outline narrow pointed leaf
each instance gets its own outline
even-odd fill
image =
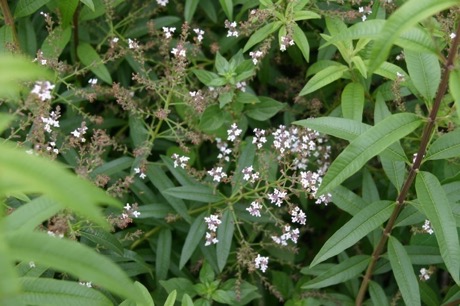
[[[449,91],[453,98],[454,99],[457,115],[460,119],[460,86],[457,84],[460,84],[460,71],[459,69],[455,69],[450,72],[449,79]]]
[[[17,18],[26,16],[30,15],[34,13],[39,9],[50,1],[51,0],[19,0],[17,3],[16,8],[14,13],[14,17]]]
[[[154,306],[154,302],[152,297],[150,293],[146,287],[141,283],[137,281],[133,284],[140,290],[138,291],[142,293],[141,294],[143,299],[143,306]]]
[[[137,300],[137,292],[128,276],[114,263],[104,256],[85,246],[76,242],[52,237],[44,233],[17,231],[6,234],[7,240],[12,252],[17,260],[32,261],[48,266],[59,271],[66,272],[85,280],[89,280],[98,285],[103,287],[120,296]]]
[[[456,129],[456,130],[443,135],[431,144],[424,160],[436,160],[443,159],[452,158],[460,156],[460,129]]]
[[[341,283],[356,277],[366,268],[369,262],[370,256],[368,255],[357,255],[346,260],[336,265],[324,273],[303,285],[301,289],[317,289],[322,288]]]
[[[86,43],[80,43],[77,48],[77,53],[79,58],[83,64],[87,67],[99,78],[105,82],[111,85],[112,83],[112,79],[110,73],[103,62],[99,55],[96,51],[90,44]]]
[[[253,165],[254,164],[255,150],[256,152],[255,146],[252,142],[248,142],[242,152],[238,160],[235,172],[232,178],[232,196],[238,193],[246,182],[243,179],[243,169]]]
[[[245,52],[258,43],[262,41],[266,38],[272,33],[279,29],[282,25],[283,23],[280,21],[276,21],[268,24],[264,26],[258,30],[253,34],[252,34],[250,38],[244,47],[243,52]]]
[[[349,221],[332,235],[314,258],[310,266],[312,267],[324,261],[329,258],[338,254],[350,247],[364,237],[369,233],[383,224],[390,216],[395,204],[389,201],[379,201],[368,205],[358,213]]]
[[[446,195],[444,190],[435,176],[428,172],[420,171],[417,175],[415,185],[418,199],[426,216],[430,221],[440,249],[441,255],[449,272],[458,285],[460,282],[459,274],[460,270],[460,263],[458,259],[460,258],[460,245],[456,226],[456,222]]]
[[[384,151],[385,149],[396,141],[410,133],[418,127],[422,121],[416,115],[409,113],[399,113],[386,118],[378,123],[373,127],[363,133],[350,143],[350,144],[337,158],[332,164],[328,170],[318,191],[318,194],[323,194],[331,190],[355,173],[371,158]]]
[[[224,199],[224,198],[219,192],[208,186],[200,185],[191,185],[187,186],[176,187],[167,189],[162,193],[170,196],[175,198],[195,201],[207,203],[212,203],[220,201]]]
[[[388,254],[391,266],[398,286],[406,305],[421,305],[419,290],[418,281],[413,269],[412,264],[409,257],[402,244],[394,237],[390,236],[388,246]]]
[[[301,28],[295,23],[293,23],[293,39],[295,43],[295,45],[299,48],[302,53],[303,56],[308,63],[309,61],[310,49],[308,40]]]
[[[80,0],[83,4],[87,6],[91,11],[95,12],[95,7],[93,1],[94,0]]]
[[[433,99],[437,91],[441,78],[441,68],[437,56],[430,53],[424,53],[405,49],[404,53],[407,66],[410,77],[415,87],[424,98],[430,101]]]
[[[156,262],[155,260],[156,268],[155,270],[156,274],[156,280],[162,280],[166,279],[167,274],[170,267],[171,250],[172,242],[172,238],[171,229],[166,229],[161,230],[158,237],[157,243],[155,247],[156,257]]]
[[[176,290],[173,290],[168,296],[165,302],[164,306],[174,306],[175,300],[176,300],[177,292]]]
[[[197,217],[193,222],[188,233],[182,248],[180,260],[179,265],[179,269],[182,269],[186,263],[191,257],[200,242],[204,243],[203,239],[206,229],[206,225],[204,219],[206,212],[204,212]]]
[[[401,33],[430,16],[450,7],[458,4],[458,0],[411,0],[406,2],[387,19],[373,47],[370,62],[369,71],[372,72],[376,70],[387,58],[390,52],[392,45]]]
[[[217,236],[218,242],[216,246],[217,261],[218,265],[220,271],[222,271],[226,264],[230,252],[232,241],[234,229],[234,223],[232,213],[229,209],[224,211],[222,218],[222,223],[218,227],[217,232]]]
[[[363,199],[347,188],[339,185],[331,193],[333,202],[336,206],[352,215],[356,215],[360,211],[367,205]]]
[[[364,106],[364,89],[362,85],[358,83],[348,83],[345,87],[342,93],[341,99],[341,103],[342,113],[344,118],[351,119],[360,122],[362,121],[362,117]]]
[[[339,79],[343,76],[344,72],[349,68],[343,65],[339,65],[337,66],[330,66],[319,72],[312,77],[307,83],[304,87],[299,94],[299,96],[306,95],[315,91]]]
[[[19,300],[26,303],[28,305],[36,305],[59,306],[63,305],[70,306],[77,306],[81,305],[90,306],[110,306],[114,304],[103,294],[97,290],[83,286],[76,282],[52,279],[48,278],[40,278],[22,277],[20,280],[24,292],[19,295]]]
[[[369,294],[374,305],[385,306],[390,306],[390,303],[388,302],[388,298],[385,293],[385,292],[379,284],[373,281],[370,281],[369,286]]]

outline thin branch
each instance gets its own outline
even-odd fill
[[[454,67],[454,61],[460,41],[460,22],[456,31],[456,36],[453,41],[445,65],[442,79],[439,85],[434,104],[429,116],[423,132],[419,149],[414,162],[399,194],[396,200],[396,206],[384,230],[383,234],[372,255],[371,260],[365,274],[355,302],[356,306],[361,306],[362,304],[377,261],[382,253],[397,218],[402,209],[409,190],[412,185],[427,149],[430,139],[435,127],[435,122],[441,102],[447,90],[450,72]]]

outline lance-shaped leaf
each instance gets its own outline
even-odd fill
[[[310,49],[308,40],[301,28],[295,23],[293,23],[293,38],[296,45],[300,50],[306,61],[309,62],[309,57]]]
[[[333,65],[335,66],[330,66],[319,72],[309,80],[299,94],[299,96],[306,95],[315,91],[339,79],[343,76],[344,72],[348,70],[348,67],[343,65]]]
[[[460,156],[460,129],[456,129],[456,130],[443,135],[431,144],[424,160],[434,160],[451,158]]]
[[[441,68],[437,56],[430,53],[424,53],[405,49],[404,53],[407,66],[410,77],[417,91],[427,100],[431,101],[434,97],[441,79]]]
[[[458,117],[460,117],[460,86],[457,84],[460,84],[460,70],[456,69],[456,70],[451,71],[449,77],[449,91],[451,94],[454,100]]]
[[[368,160],[384,151],[385,149],[396,141],[410,133],[418,127],[422,121],[418,116],[410,113],[401,113],[387,117],[368,130],[363,133],[351,142],[332,164],[328,170],[318,191],[318,195],[323,194],[333,189],[359,170]]]
[[[252,34],[250,38],[244,47],[243,52],[245,52],[251,48],[253,46],[260,42],[266,38],[272,33],[279,29],[282,25],[282,21],[275,21],[264,26],[258,30],[253,34]]]
[[[418,282],[412,266],[412,264],[408,255],[402,244],[394,237],[390,236],[388,246],[388,253],[391,266],[398,286],[406,305],[421,305]]]
[[[216,248],[217,261],[218,265],[220,271],[222,271],[226,264],[230,252],[232,241],[234,229],[234,223],[232,213],[228,208],[223,214],[222,219],[222,223],[218,226],[217,233],[217,237],[218,241]]]
[[[366,203],[363,199],[347,188],[339,185],[331,193],[334,204],[343,210],[347,212],[352,215],[356,214],[365,207],[366,207]]]
[[[354,120],[360,122],[362,121],[362,117],[364,106],[364,90],[363,86],[359,83],[348,83],[345,87],[342,93],[341,100],[341,106],[344,119],[345,118]]]
[[[418,198],[424,212],[430,221],[439,246],[441,255],[449,272],[458,285],[460,282],[459,274],[460,268],[460,263],[458,259],[460,258],[460,248],[455,219],[445,192],[435,175],[428,172],[421,171],[417,174],[415,186]]]
[[[193,222],[187,235],[186,239],[182,248],[179,266],[179,269],[182,269],[187,261],[189,260],[192,255],[205,234],[206,229],[206,225],[204,219],[206,212],[204,212],[197,217]]]
[[[89,43],[83,43],[78,45],[77,49],[77,53],[79,58],[83,64],[87,67],[99,78],[105,82],[111,85],[112,83],[112,79],[110,73],[97,52]]]
[[[458,0],[411,0],[406,2],[387,19],[373,47],[370,62],[369,71],[373,72],[385,61],[389,54],[392,45],[401,33],[430,16],[450,7],[458,4]]]
[[[326,272],[313,279],[302,286],[302,289],[315,289],[322,288],[344,282],[353,278],[359,275],[367,266],[369,262],[370,256],[368,255],[358,255],[348,259],[333,267]]]
[[[163,193],[175,198],[195,201],[207,203],[212,203],[220,201],[224,199],[224,198],[219,192],[208,186],[200,185],[190,185],[186,186],[177,187],[166,189]]]
[[[389,218],[393,209],[395,204],[389,201],[377,201],[367,206],[358,213],[335,233],[324,245],[311,263],[310,268],[325,260],[340,253],[357,242],[379,226]]]

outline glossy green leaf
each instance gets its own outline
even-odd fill
[[[259,121],[267,120],[274,116],[281,110],[286,106],[284,104],[273,99],[268,97],[259,97],[260,103],[254,104],[247,104],[245,108],[245,114],[249,117]]]
[[[355,173],[371,158],[384,151],[385,149],[396,141],[412,132],[421,124],[422,120],[416,115],[409,113],[399,113],[386,118],[378,123],[373,127],[363,133],[351,142],[332,164],[328,170],[318,191],[318,194],[324,194],[340,184],[346,179]]]
[[[454,217],[446,195],[437,178],[432,174],[421,170],[417,175],[415,185],[418,199],[426,216],[430,221],[440,249],[441,254],[449,272],[457,284],[460,283],[459,273],[460,269],[460,263],[457,258],[460,258],[460,247],[455,218]]]
[[[414,51],[405,49],[404,51],[405,59],[411,80],[418,91],[426,100],[431,101],[435,97],[441,78],[441,68],[437,56],[433,54]]]
[[[104,256],[85,246],[74,241],[52,237],[44,233],[18,231],[10,232],[6,235],[8,243],[16,260],[33,261],[41,264],[46,265],[57,270],[69,273],[78,277],[84,280],[89,280],[96,284],[105,288],[118,295],[138,301],[137,293],[131,281],[123,271],[114,263]]]
[[[253,34],[252,34],[250,38],[244,47],[243,52],[245,52],[258,43],[262,41],[267,38],[270,34],[276,31],[282,26],[282,22],[280,21],[276,21],[268,24],[259,29]]]
[[[42,6],[46,5],[50,0],[18,0],[14,14],[14,18],[18,18],[30,15],[34,13],[39,10]]]
[[[79,3],[79,0],[69,0],[67,1],[58,1],[58,6],[61,16],[62,20],[62,24],[64,28],[70,26],[72,23],[74,14],[76,10]]]
[[[163,191],[163,193],[170,196],[175,198],[195,201],[207,203],[212,203],[221,201],[225,199],[218,191],[208,186],[202,185],[191,185],[189,186],[184,186],[169,188]]]
[[[186,206],[183,200],[169,195],[169,194],[165,193],[165,189],[174,188],[174,184],[165,173],[161,167],[150,165],[147,169],[147,175],[149,179],[155,187],[165,198],[171,206],[182,218],[189,223],[191,223],[191,218],[189,214]]]
[[[44,58],[58,58],[66,46],[69,42],[71,37],[71,27],[67,27],[63,28],[59,26],[55,27],[42,44],[41,49]]]
[[[88,68],[99,78],[105,82],[110,85],[112,84],[112,79],[110,73],[103,62],[99,55],[96,51],[90,44],[86,43],[81,43],[78,45],[77,52],[78,56],[82,63]]]
[[[397,239],[390,235],[388,243],[388,254],[390,262],[395,278],[404,301],[406,305],[421,305],[421,301],[420,299],[418,281],[413,269],[412,264],[408,255],[403,246]]]
[[[185,1],[184,14],[184,18],[186,22],[190,23],[192,20],[193,16],[195,13],[199,0],[187,0]]]
[[[234,222],[232,212],[228,209],[224,211],[222,216],[221,223],[218,227],[217,232],[217,238],[219,242],[217,243],[216,248],[217,261],[220,272],[221,270],[222,272],[227,263],[228,256],[229,256],[232,243],[234,228]]]
[[[201,117],[201,119],[199,125],[201,130],[208,133],[212,132],[220,128],[225,122],[224,112],[220,109],[219,105],[210,105],[204,112]]]
[[[333,202],[336,206],[345,211],[351,215],[355,215],[367,205],[363,199],[347,188],[339,185],[331,193]]]
[[[306,95],[315,91],[341,78],[344,72],[349,68],[343,65],[337,66],[330,66],[319,72],[312,77],[303,88],[299,94],[299,96]]]
[[[2,143],[0,146],[0,167],[2,170],[0,173],[0,188],[6,188],[10,191],[17,191],[42,193],[54,200],[64,208],[69,208],[76,212],[101,225],[107,227],[107,224],[96,204],[109,204],[113,206],[120,206],[119,202],[111,197],[107,196],[105,192],[97,188],[89,182],[75,176],[62,166],[46,159],[28,154],[21,150],[17,149],[9,143]]]
[[[154,302],[150,293],[146,287],[141,283],[137,281],[136,280],[134,284],[139,290],[137,291],[141,292],[141,293],[143,300],[142,306],[154,306]],[[138,306],[140,306],[139,303]]]
[[[302,284],[302,289],[317,289],[322,288],[341,283],[354,278],[358,276],[361,272],[365,270],[369,262],[370,256],[368,255],[358,255],[345,260],[339,264],[336,265],[324,273],[303,285]]]
[[[385,306],[390,306],[389,301],[388,303],[388,298],[385,293],[385,292],[381,286],[377,283],[373,281],[370,281],[369,286],[369,293],[372,301],[374,305]]]
[[[369,233],[383,224],[389,217],[394,209],[395,203],[388,201],[379,201],[370,204],[360,211],[350,220],[329,238],[315,257],[310,266],[310,268],[326,260],[327,259],[340,253],[357,242]]]
[[[206,225],[204,221],[204,217],[208,214],[205,212],[195,218],[191,226],[184,243],[182,248],[179,265],[179,269],[182,269],[195,251],[197,247],[200,242],[204,243],[203,239],[206,229]]]
[[[293,39],[294,41],[296,46],[298,47],[306,61],[309,62],[310,50],[310,48],[308,40],[305,34],[301,28],[295,23],[293,23]]]
[[[19,300],[29,305],[65,306],[77,306],[81,305],[94,306],[113,305],[111,301],[103,294],[99,291],[82,285],[75,281],[67,281],[48,278],[40,278],[22,277],[20,280],[24,292],[19,295]]]
[[[435,141],[430,145],[425,157],[424,160],[435,160],[452,158],[460,156],[460,129],[457,129],[452,132],[448,132],[448,133],[441,136]]]
[[[351,119],[356,121],[361,122],[364,108],[364,90],[363,86],[359,83],[350,83],[345,86],[342,92],[341,101],[341,107],[344,118]]]
[[[449,77],[449,91],[453,98],[454,99],[457,116],[458,117],[460,118],[460,86],[457,84],[460,84],[460,71],[459,69],[455,69],[450,72]]]
[[[430,16],[450,7],[458,4],[458,0],[411,0],[406,2],[395,11],[386,21],[377,39],[374,44],[370,60],[369,71],[372,72],[376,70],[387,58],[390,52],[392,45],[401,33]]]
[[[225,14],[229,20],[233,20],[233,0],[219,0],[220,3],[223,10]]]
[[[355,56],[351,58],[352,63],[353,63],[355,68],[359,71],[362,77],[366,79],[367,77],[367,67],[363,60],[360,56]]]
[[[88,7],[91,11],[95,12],[95,6],[93,2],[93,0],[80,0],[80,2],[81,2]]]
[[[170,229],[165,228],[160,231],[157,242],[155,248],[156,255],[155,266],[156,280],[161,280],[166,279],[170,266],[171,253],[172,239],[172,234]]]
[[[176,302],[177,291],[175,290],[173,290],[168,296],[164,304],[164,306],[174,306],[175,300]]]
[[[295,21],[313,19],[320,19],[321,17],[320,15],[311,11],[305,11],[294,10],[294,19]]]
[[[194,306],[193,300],[191,298],[188,294],[184,294],[182,299],[181,306]]]

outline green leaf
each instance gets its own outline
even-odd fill
[[[149,179],[155,187],[165,198],[171,206],[182,218],[189,223],[191,223],[191,218],[188,212],[187,208],[185,204],[182,200],[169,195],[169,194],[165,193],[165,189],[174,188],[174,184],[160,167],[151,165],[147,168],[147,175]]]
[[[210,133],[218,129],[225,123],[225,119],[224,112],[220,109],[219,105],[212,105],[207,108],[206,109],[202,115],[200,121],[199,126],[201,130],[207,133]]]
[[[225,14],[229,20],[233,20],[233,0],[219,0],[220,3],[223,10]]]
[[[156,246],[153,246],[156,253],[156,259],[155,263],[156,269],[156,279],[161,280],[166,279],[167,275],[170,265],[171,254],[172,238],[171,230],[166,228],[165,228],[160,231]]]
[[[6,230],[8,229],[4,222],[0,222],[0,286],[0,304],[5,305],[10,304],[9,297],[16,296],[20,292],[21,288],[18,277],[18,273],[14,267],[14,263],[16,259],[11,249],[5,236]],[[0,213],[0,218],[3,218],[3,209]]]
[[[264,26],[258,30],[253,34],[252,34],[250,38],[244,47],[243,52],[247,51],[252,47],[266,38],[272,33],[279,29],[282,25],[282,21],[276,21],[268,24]]]
[[[443,135],[437,139],[431,144],[424,160],[435,160],[452,158],[460,156],[460,129],[457,129],[452,132]]]
[[[190,23],[192,20],[193,16],[195,13],[199,0],[186,0],[185,3],[184,14],[184,18],[186,22]]]
[[[441,78],[441,68],[437,56],[433,54],[414,51],[405,49],[404,51],[405,59],[411,80],[419,93],[430,102],[435,97]]]
[[[47,4],[50,0],[18,0],[15,11],[14,16],[16,18],[18,18],[30,15],[34,13],[43,6]]]
[[[165,189],[163,193],[170,196],[175,198],[195,201],[207,203],[213,203],[221,201],[225,199],[219,192],[208,186],[202,185],[191,185],[187,186],[183,186]]]
[[[406,305],[421,305],[421,301],[420,299],[418,281],[413,269],[412,264],[408,255],[401,243],[394,237],[390,236],[388,244],[388,254],[390,262],[395,278],[404,301]]]
[[[71,27],[67,27],[63,28],[57,25],[46,38],[42,44],[41,49],[44,58],[58,58],[66,46],[69,42],[71,37]]]
[[[63,305],[70,306],[76,306],[83,305],[92,306],[113,305],[112,303],[104,294],[97,290],[80,285],[77,281],[68,281],[45,278],[40,278],[22,277],[20,280],[24,292],[19,295],[19,300],[28,305],[36,305],[59,306]]]
[[[243,180],[243,169],[250,166],[254,165],[255,151],[256,151],[255,146],[252,142],[247,142],[238,160],[237,164],[236,169],[232,178],[232,196],[235,196],[241,189],[241,188],[245,183]]]
[[[0,113],[0,133],[4,132],[10,125],[14,120],[15,118],[15,116],[10,114]]]
[[[99,228],[86,228],[88,229],[83,229],[79,231],[80,236],[85,238],[95,243],[105,247],[109,250],[113,251],[121,256],[124,252],[123,247],[119,240],[112,234]]]
[[[80,0],[69,0],[67,1],[58,1],[58,7],[61,14],[62,22],[63,27],[65,28],[71,25],[73,20],[73,17],[78,5],[79,1]]]
[[[345,211],[351,215],[355,215],[367,205],[363,199],[347,188],[339,184],[331,193],[333,202],[336,206]]]
[[[299,96],[306,95],[315,91],[341,78],[344,72],[349,68],[343,65],[339,65],[337,66],[330,66],[319,72],[312,77],[303,88],[299,94]]]
[[[378,37],[373,46],[373,48],[368,69],[371,72],[375,71],[387,58],[390,52],[392,45],[401,33],[430,16],[450,7],[458,4],[458,0],[411,0],[406,2],[387,19]]]
[[[350,145],[346,148],[342,152],[332,164],[328,170],[318,191],[318,195],[323,194],[331,190],[342,183],[346,179],[358,171],[369,159],[382,152],[389,146],[396,141],[410,133],[418,127],[422,121],[418,116],[410,113],[400,113],[388,117],[378,123],[373,127],[363,133],[350,143]]]
[[[460,84],[460,71],[459,69],[455,69],[450,72],[449,79],[449,91],[453,98],[455,103],[456,113],[457,111],[457,117],[460,118],[460,86],[457,85]]]
[[[355,68],[359,71],[363,78],[367,79],[367,67],[363,60],[360,56],[355,56],[351,58],[352,63],[353,63]]]
[[[460,268],[460,263],[457,258],[460,258],[460,248],[458,235],[456,226],[456,222],[446,195],[437,178],[432,173],[421,171],[417,174],[415,186],[418,198],[424,212],[431,223],[439,246],[442,257],[449,272],[458,285],[460,282],[459,274]]]
[[[364,106],[364,89],[362,85],[358,83],[348,83],[345,87],[342,93],[341,99],[341,103],[342,113],[345,118],[354,120],[360,122],[362,121],[362,118]]]
[[[180,255],[179,267],[180,271],[185,265],[195,251],[198,245],[203,238],[206,231],[206,225],[204,222],[204,218],[207,213],[205,212],[197,216],[190,227],[190,229],[187,234],[184,244],[182,247],[182,251]]]
[[[134,161],[135,160],[131,157],[125,156],[118,158],[105,163],[95,169],[90,173],[90,177],[95,179],[98,175],[102,174],[110,176],[121,172],[124,170],[129,169],[132,165]]]
[[[93,2],[93,0],[80,0],[80,2],[81,2],[88,7],[91,11],[95,12],[95,6]]]
[[[177,297],[179,300],[182,298],[181,294],[187,294],[192,297],[196,296],[196,292],[194,288],[194,283],[188,279],[184,278],[171,278],[166,281],[160,281],[161,286],[169,293],[173,292],[175,289],[179,288],[181,289]]]
[[[310,265],[312,267],[342,252],[357,242],[375,229],[383,224],[390,216],[396,204],[389,201],[377,201],[367,206],[361,210],[349,221],[332,235],[332,237],[328,239],[321,249],[315,257]]]
[[[191,298],[188,294],[184,294],[182,299],[181,306],[194,306],[193,300]]]
[[[173,290],[168,296],[166,301],[165,302],[164,306],[174,306],[175,300],[176,302],[177,291],[175,290]]]
[[[113,206],[120,206],[119,202],[111,197],[107,196],[105,192],[97,188],[89,182],[77,177],[59,164],[46,159],[28,154],[21,150],[17,149],[9,143],[2,143],[0,146],[0,167],[2,170],[0,173],[0,188],[10,189],[8,191],[20,191],[28,193],[42,193],[54,200],[64,208],[69,208],[76,212],[101,225],[107,227],[107,222],[96,205],[102,203],[109,204]]]
[[[222,86],[226,84],[226,80],[215,73],[209,71],[203,70],[193,69],[192,71],[199,80],[204,84],[208,86]],[[217,84],[216,85],[216,80],[220,80],[219,82],[221,83]]]
[[[220,272],[221,270],[222,272],[227,262],[228,257],[230,252],[232,242],[234,229],[234,224],[232,212],[228,209],[223,212],[222,218],[222,223],[218,227],[217,232],[217,236],[218,242],[216,247],[217,261]]]
[[[305,11],[294,10],[294,20],[296,21],[312,19],[319,19],[322,17],[319,15],[311,11]]]
[[[137,287],[142,294],[143,302],[141,305],[144,306],[154,306],[154,302],[150,293],[146,287],[141,283],[137,281],[135,281],[134,285]],[[138,305],[140,306],[139,303]]]
[[[74,241],[52,237],[45,233],[15,231],[7,233],[6,237],[9,245],[16,260],[33,261],[43,264],[60,271],[69,273],[78,277],[81,279],[90,281],[118,295],[138,301],[137,291],[128,277],[117,265],[104,256],[85,246]]]
[[[90,44],[86,43],[81,43],[78,45],[77,52],[78,56],[82,63],[88,68],[99,78],[105,82],[110,85],[112,84],[112,79],[110,73],[102,61],[99,55],[96,51]]]
[[[373,281],[370,281],[369,286],[369,291],[371,299],[374,305],[385,306],[390,306],[389,301],[388,303],[388,298],[385,293],[385,292],[379,284]]]
[[[310,49],[308,40],[305,34],[301,28],[295,23],[293,23],[293,39],[295,43],[295,45],[299,48],[302,53],[303,56],[308,63],[309,61]]]
[[[356,277],[366,268],[369,262],[370,256],[368,255],[358,255],[345,260],[339,264],[334,266],[326,272],[322,274],[310,281],[303,285],[302,284],[302,289],[317,289],[326,287],[341,283]]]
[[[200,183],[188,173],[186,169],[184,169],[181,167],[174,167],[174,163],[172,159],[163,155],[160,156],[164,164],[168,169],[172,175],[176,178],[179,183],[184,186],[191,185],[197,185]],[[186,155],[189,155],[191,159],[190,160],[189,164],[192,164],[191,160],[193,159],[193,151]],[[181,151],[176,154],[182,155],[183,151]]]
[[[310,267],[312,267],[325,260],[340,253],[357,242],[369,233],[383,224],[390,216],[395,204],[389,201],[377,201],[367,206],[358,213],[350,220],[330,237],[313,260]]]
[[[285,105],[284,104],[273,99],[268,97],[259,97],[260,103],[254,104],[247,104],[244,112],[247,116],[256,120],[261,121],[267,120],[276,115],[279,111],[283,109]]]

